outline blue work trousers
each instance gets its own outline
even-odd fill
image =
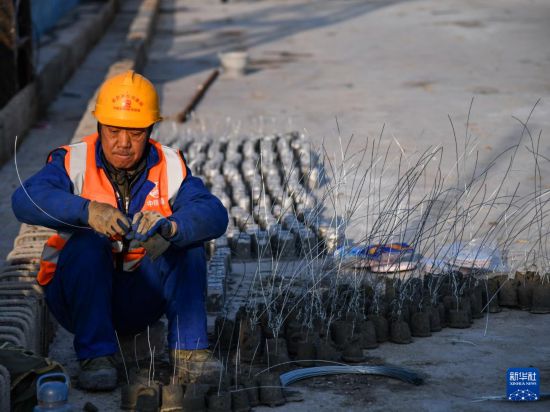
[[[115,354],[118,350],[115,329],[119,336],[138,334],[166,313],[169,323],[168,341],[171,349],[202,349],[208,346],[206,327],[205,295],[206,291],[206,259],[203,244],[192,247],[182,248],[171,247],[153,262],[146,256],[134,272],[115,271],[110,243],[108,239],[92,231],[82,231],[72,235],[60,254],[54,279],[45,287],[46,300],[51,312],[63,327],[74,334],[74,347],[79,360]]]

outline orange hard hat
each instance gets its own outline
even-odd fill
[[[100,88],[93,113],[97,120],[102,124],[119,127],[140,128],[146,128],[163,119],[159,115],[159,101],[157,93],[153,85],[148,79],[132,70],[129,70],[124,73],[112,77],[105,81]]]

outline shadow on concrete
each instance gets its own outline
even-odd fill
[[[230,11],[231,5],[226,5],[231,16],[194,22],[184,27],[177,25],[174,15],[178,12],[192,11],[192,6],[182,7],[177,0],[163,1],[157,23],[153,48],[156,57],[150,59],[147,68],[147,74],[156,85],[218,67],[218,53],[233,50],[251,50],[256,47],[277,41],[300,33],[333,25],[362,16],[367,13],[408,0],[382,1],[371,2],[363,1],[320,1],[299,3],[270,5],[259,9],[256,4],[253,11],[237,14]],[[252,74],[271,64],[265,59],[252,67],[248,74]],[[271,63],[280,64],[292,60],[283,55]],[[168,51],[173,48],[176,42],[177,57],[167,56]]]

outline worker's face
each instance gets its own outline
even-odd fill
[[[102,125],[100,129],[101,133],[101,144],[105,157],[109,163],[117,169],[124,170],[130,170],[135,167],[143,155],[148,139],[148,128],[125,128],[106,125]]]

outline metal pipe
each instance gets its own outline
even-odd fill
[[[183,111],[178,114],[176,118],[178,122],[183,123],[187,121],[190,114],[195,108],[198,104],[210,86],[215,81],[219,74],[219,70],[215,68],[209,76],[204,83],[199,84],[194,95],[186,106]]]
[[[418,373],[404,368],[393,366],[353,366],[343,365],[341,366],[324,366],[299,369],[284,373],[280,375],[281,386],[285,387],[297,381],[313,377],[337,374],[364,374],[385,376],[401,380],[415,385],[419,385],[423,384],[424,380]]]

